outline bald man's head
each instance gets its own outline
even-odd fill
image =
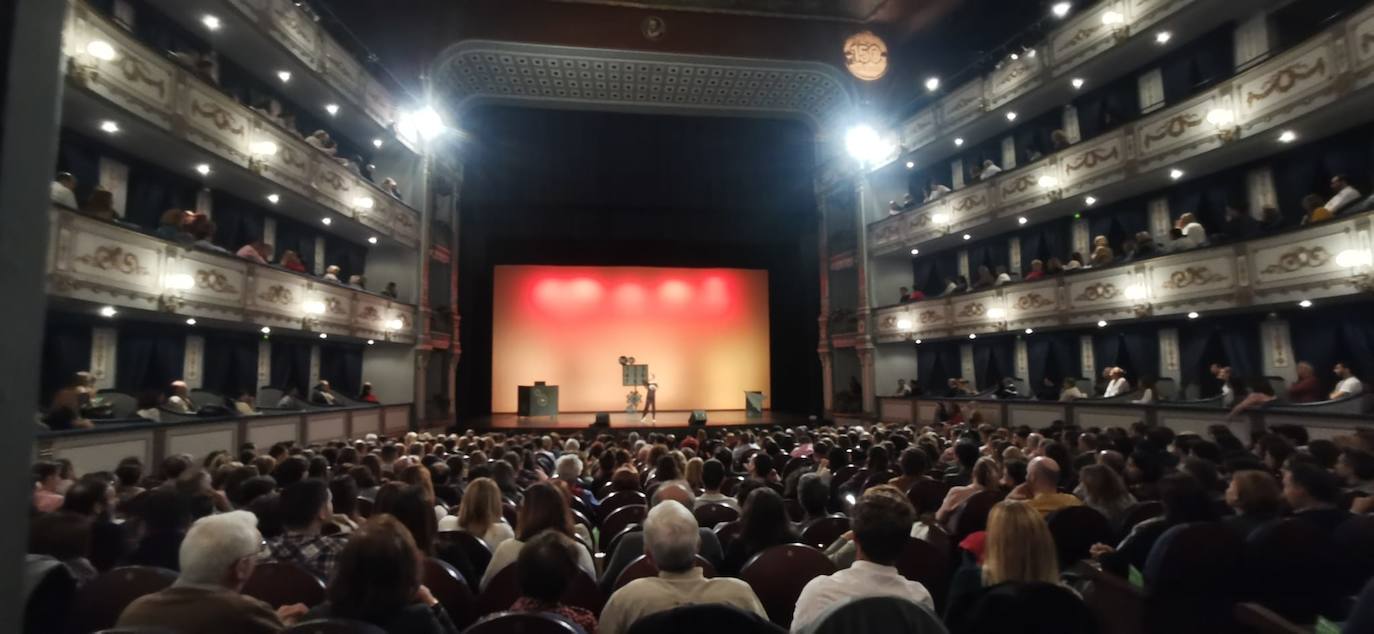
[[[1037,490],[1050,491],[1056,490],[1060,479],[1060,468],[1056,461],[1049,457],[1041,456],[1033,459],[1029,464],[1027,474],[1027,482]]]
[[[661,483],[654,493],[651,501],[652,505],[656,505],[664,501],[671,500],[678,502],[688,509],[694,509],[695,497],[689,485],[684,480],[674,480]]]

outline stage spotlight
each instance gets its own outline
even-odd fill
[[[924,85],[928,91],[933,92],[939,89],[940,85],[940,79],[937,77],[931,77],[926,80]]]
[[[850,128],[846,134],[845,139],[846,149],[851,156],[862,163],[874,164],[889,156],[893,148],[875,129],[865,123]]]
[[[433,140],[443,134],[448,128],[442,117],[434,107],[428,105],[418,110],[403,113],[397,123],[397,132],[404,138],[412,142]]]
[[[1061,19],[1067,16],[1073,5],[1069,2],[1058,2],[1052,6],[1051,11],[1054,16]]]

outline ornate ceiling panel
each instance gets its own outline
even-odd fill
[[[703,12],[743,14],[856,21],[863,21],[872,17],[888,0],[554,0],[561,2],[611,5],[650,9],[697,11]]]
[[[852,102],[846,79],[833,67],[817,63],[697,56],[634,51],[578,48],[486,41],[467,41],[449,48],[437,59],[433,74],[437,89],[450,91],[450,100],[459,110],[484,103],[502,103],[686,114],[746,115],[801,119],[820,129],[848,114]]]

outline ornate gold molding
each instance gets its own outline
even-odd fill
[[[1216,282],[1223,282],[1227,280],[1226,276],[1212,271],[1207,267],[1188,267],[1171,273],[1168,280],[1161,285],[1168,289],[1181,289],[1195,286],[1200,287]]]
[[[1112,160],[1119,159],[1119,146],[1114,146],[1107,152],[1103,152],[1101,148],[1096,148],[1083,154],[1075,160],[1069,161],[1065,167],[1065,172],[1070,173],[1082,169],[1091,169],[1102,163]]]
[[[1296,63],[1277,71],[1261,85],[1261,93],[1248,92],[1246,98],[1247,107],[1257,102],[1262,101],[1275,94],[1286,94],[1300,81],[1314,76],[1326,74],[1326,63],[1325,58],[1319,58],[1314,64]]]
[[[1203,121],[1202,117],[1192,113],[1185,112],[1172,117],[1160,126],[1152,133],[1146,133],[1144,137],[1145,145],[1148,146],[1167,138],[1176,138],[1182,135],[1189,129],[1200,126]]]
[[[121,246],[101,245],[91,253],[75,257],[73,261],[98,269],[108,271],[114,271],[127,275],[136,275],[140,276],[149,275],[146,267],[142,266],[136,254],[125,251]]]
[[[281,285],[272,285],[264,292],[258,295],[259,299],[268,303],[289,306],[294,302],[294,295],[291,290]]]
[[[195,278],[197,287],[218,293],[231,294],[239,293],[239,289],[230,282],[227,276],[220,272],[215,270],[197,270]]]
[[[1308,268],[1318,268],[1327,264],[1332,258],[1331,254],[1322,246],[1311,247],[1299,246],[1292,250],[1282,253],[1276,262],[1268,266],[1261,271],[1262,274],[1276,274],[1291,273]]]
[[[1018,297],[1013,306],[1018,310],[1023,311],[1032,310],[1049,306],[1055,305],[1055,301],[1040,294],[1032,292]]]
[[[1121,291],[1113,283],[1098,283],[1086,286],[1079,295],[1075,297],[1075,301],[1086,301],[1091,302],[1096,301],[1113,299],[1121,295]]]
[[[206,105],[197,99],[192,99],[191,106],[191,112],[212,122],[218,130],[227,131],[235,135],[242,135],[245,129],[243,125],[234,126],[235,116],[217,104],[213,103]]]

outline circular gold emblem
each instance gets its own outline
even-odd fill
[[[850,36],[845,42],[843,50],[847,69],[856,77],[862,80],[869,81],[876,80],[884,76],[888,67],[888,52],[885,43],[876,35],[868,30]]]

